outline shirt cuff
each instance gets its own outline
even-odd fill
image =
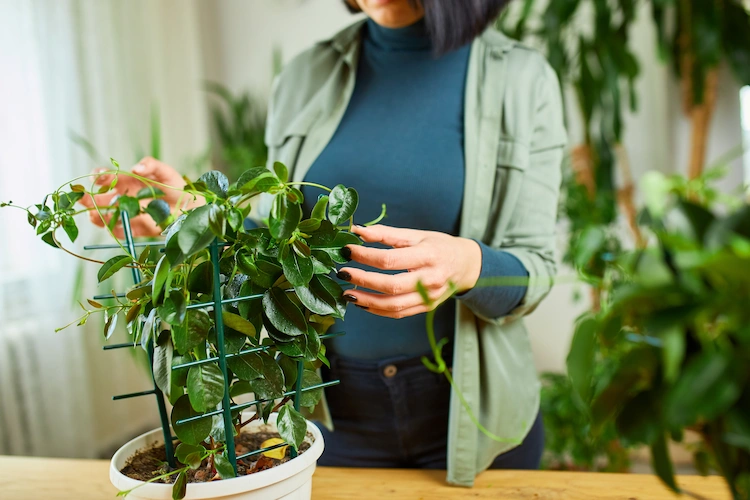
[[[491,281],[492,278],[528,278],[529,274],[525,267],[514,255],[499,249],[492,248],[482,242],[475,240],[479,244],[482,255],[481,270],[478,285],[464,293],[457,295],[456,298],[480,315],[487,318],[498,318],[506,315],[516,308],[522,301],[527,291],[527,285],[515,283],[511,279],[509,284],[492,285],[486,286],[481,283],[485,280]]]

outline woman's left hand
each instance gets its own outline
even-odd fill
[[[438,232],[397,228],[381,225],[368,227],[354,226],[352,231],[368,243],[381,243],[394,248],[388,249],[378,249],[355,245],[345,247],[351,252],[350,257],[353,261],[382,270],[404,270],[409,271],[397,274],[387,274],[346,267],[339,270],[338,277],[360,287],[382,293],[374,293],[362,290],[347,290],[344,295],[345,299],[377,315],[394,318],[402,318],[426,312],[437,306],[439,300],[447,298],[451,282],[459,293],[474,287],[480,275],[482,258],[481,249],[475,241]],[[433,303],[431,307],[425,304],[417,289],[418,281],[426,288]]]

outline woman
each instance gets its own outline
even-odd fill
[[[382,202],[388,206],[388,224],[353,229],[368,245],[346,247],[351,264],[340,269],[337,277],[358,286],[344,296],[357,307],[347,311],[346,334],[329,344],[331,369],[323,375],[342,382],[328,390],[320,418],[336,430],[325,431],[326,449],[320,464],[347,466],[448,468],[448,482],[470,486],[476,474],[489,467],[537,469],[543,447],[543,432],[539,415],[539,387],[526,331],[520,318],[532,310],[547,293],[554,270],[554,231],[565,134],[559,88],[555,75],[540,55],[510,40],[489,27],[508,0],[346,0],[351,11],[363,11],[367,17],[290,61],[274,85],[266,136],[270,159],[286,162],[295,180],[352,186],[360,192],[359,221],[377,218]],[[427,310],[415,288],[418,280],[427,286],[432,299],[443,298],[452,282],[460,293],[436,311],[436,337],[449,339],[443,356],[450,361],[456,386],[486,429],[502,439],[493,440],[480,433],[444,378],[425,369],[420,356],[430,356],[423,313]],[[177,186],[184,184],[174,169],[148,158],[133,170]],[[529,286],[477,286],[478,279],[514,276]],[[308,211],[319,194],[306,186],[304,192]],[[136,220],[140,234],[153,234],[155,227]]]

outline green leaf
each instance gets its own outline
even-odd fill
[[[112,314],[105,322],[104,335],[106,341],[112,336],[115,331],[118,319],[118,314]]]
[[[280,259],[282,266],[283,272],[289,282],[295,287],[302,287],[307,285],[313,277],[313,264],[311,259],[301,256],[287,244],[283,246],[280,252]]]
[[[219,171],[214,170],[205,173],[198,178],[197,182],[203,182],[209,190],[221,198],[227,198],[227,191],[229,187],[229,182],[225,174]]]
[[[589,316],[578,321],[572,341],[570,351],[567,357],[567,365],[568,375],[574,389],[584,402],[588,402],[590,398],[593,385],[593,370],[595,362],[596,344],[596,335],[597,323],[594,317]]]
[[[255,327],[252,323],[238,315],[235,314],[228,311],[223,311],[223,319],[225,324],[232,329],[249,337],[256,337],[257,333]]]
[[[325,251],[315,250],[311,252],[311,259],[313,263],[314,274],[323,274],[327,275],[335,269],[335,264],[330,256]]]
[[[282,274],[283,272],[281,267],[266,260],[260,259],[255,262],[258,272],[256,275],[249,275],[255,285],[262,288],[264,290],[272,287]]]
[[[223,210],[219,206],[214,204],[210,204],[208,222],[209,222],[209,226],[214,235],[219,238],[223,238],[225,234],[226,230],[226,221]]]
[[[302,217],[302,211],[299,204],[289,202],[286,196],[279,195],[274,198],[269,219],[269,229],[273,237],[278,240],[285,240],[289,238],[297,227]]]
[[[185,443],[180,443],[175,450],[175,456],[180,463],[189,466],[193,469],[196,469],[200,467],[203,457],[206,453],[206,449],[201,445],[192,445]]]
[[[335,186],[329,195],[328,214],[328,218],[334,226],[336,226],[345,222],[352,217],[358,206],[358,196],[357,191],[352,188],[347,188],[340,184]]]
[[[171,209],[168,203],[161,199],[153,199],[143,210],[153,219],[155,223],[161,227],[171,216]]]
[[[629,444],[642,443],[650,446],[663,433],[662,424],[659,417],[662,396],[657,390],[649,390],[640,393],[631,399],[627,400],[616,419],[616,428],[619,436],[625,438]]]
[[[315,362],[318,358],[319,353],[322,345],[320,338],[316,330],[312,325],[308,325],[308,333],[306,339],[305,347],[303,356],[305,361],[310,362]]]
[[[348,261],[342,257],[340,253],[341,248],[350,244],[361,245],[362,241],[355,235],[348,232],[336,230],[329,221],[322,221],[319,230],[312,234],[308,241],[309,245],[313,251],[318,250],[325,252],[334,262],[345,263]]]
[[[214,454],[214,465],[217,471],[222,479],[227,479],[235,477],[235,472],[233,467],[230,461],[222,454]]]
[[[110,259],[102,266],[98,272],[98,281],[100,283],[109,278],[122,268],[133,262],[133,258],[129,255],[119,255]]]
[[[597,393],[591,404],[591,415],[594,426],[599,427],[609,420],[620,408],[622,404],[629,396],[642,390],[650,385],[656,376],[657,366],[659,362],[659,351],[651,346],[645,345],[631,350],[620,359],[613,375],[603,383],[603,389]]]
[[[152,288],[151,292],[152,296],[152,303],[155,305],[160,303],[163,295],[164,287],[169,275],[170,269],[170,264],[166,255],[163,255],[157,264],[152,282]]]
[[[578,239],[574,243],[575,252],[574,263],[578,268],[587,266],[594,257],[599,253],[606,243],[606,233],[604,228],[600,226],[588,226],[583,230]]]
[[[263,359],[256,353],[248,353],[240,356],[235,356],[227,359],[227,364],[232,371],[239,379],[247,381],[263,377],[264,365]]]
[[[172,290],[169,295],[165,300],[163,305],[158,308],[158,313],[160,318],[171,325],[180,325],[185,321],[187,310],[187,303],[185,297],[181,291],[177,290]]]
[[[68,193],[61,193],[57,203],[60,210],[67,210],[71,208],[78,201],[84,196],[84,192],[74,192]]]
[[[176,435],[182,442],[193,445],[198,445],[209,436],[212,426],[211,418],[205,418],[196,420],[178,425],[176,422],[188,418],[200,415],[201,413],[194,410],[192,406],[188,395],[184,395],[177,400],[172,410],[171,417],[171,422]]]
[[[66,216],[63,220],[63,228],[65,232],[71,241],[71,242],[75,242],[79,234],[79,230],[74,219],[70,216]]]
[[[321,219],[316,219],[312,218],[304,220],[299,224],[298,228],[301,233],[309,234],[319,229],[321,223]]]
[[[257,299],[250,299],[239,302],[238,309],[242,317],[251,321],[252,322],[262,315],[262,302],[261,297]],[[246,280],[240,288],[240,296],[246,296],[261,295],[265,292],[263,288],[255,284],[251,280]],[[260,326],[256,323],[254,323],[257,332]]]
[[[244,219],[243,215],[241,211],[235,207],[230,207],[227,213],[227,220],[231,228],[235,231],[239,231],[243,227]]]
[[[216,363],[207,363],[202,365],[192,366],[189,370],[187,380],[187,389],[191,404],[196,411],[203,412],[213,408],[221,402],[224,394],[224,376]]]
[[[300,393],[300,407],[310,408],[315,407],[321,400],[323,393],[323,389],[321,388],[305,391]],[[322,380],[315,371],[305,369],[303,372],[302,385],[302,389],[322,384]]]
[[[154,348],[153,357],[153,363],[152,367],[154,380],[156,384],[163,393],[169,397],[171,391],[172,365],[173,356],[174,352],[172,343],[167,338],[167,341],[157,343]]]
[[[55,243],[52,231],[43,235],[41,239],[46,243],[51,246],[55,248],[59,248],[57,244]]]
[[[680,377],[667,395],[664,403],[665,417],[668,423],[674,427],[682,427],[692,425],[701,418],[709,421],[728,410],[735,403],[742,393],[741,379],[736,375],[729,356],[717,351],[704,351],[687,363]]]
[[[188,257],[195,254],[208,247],[214,239],[214,235],[209,226],[209,215],[212,209],[210,205],[204,205],[189,213],[176,234],[179,247],[182,252]]]
[[[304,287],[295,287],[295,291],[302,304],[313,313],[324,316],[331,315],[342,319],[346,309],[346,302],[342,297],[343,293],[341,287],[333,280],[327,276],[321,275],[316,275],[311,280],[308,286]]]
[[[303,416],[292,407],[287,404],[280,409],[276,424],[280,436],[295,449],[298,449],[304,440],[307,429],[306,422]]]
[[[172,373],[171,377],[174,384],[175,383],[182,386],[186,385],[189,368],[174,369],[176,366],[193,361],[192,357],[188,355],[181,355],[177,353],[173,353],[172,364],[171,362],[172,369]]]
[[[672,326],[661,333],[662,344],[663,363],[664,367],[663,371],[665,381],[672,383],[678,378],[681,366],[685,356],[686,344],[686,335],[682,328],[676,326]]]
[[[255,263],[255,260],[253,256],[244,251],[240,251],[235,255],[236,262],[241,272],[249,276],[253,276],[258,274],[258,269]]]
[[[236,398],[241,395],[254,392],[252,388],[248,381],[241,380],[234,383],[230,388],[230,398]]]
[[[664,483],[667,486],[675,492],[680,493],[680,490],[675,481],[673,465],[669,453],[665,434],[661,434],[659,438],[652,444],[651,448],[652,466],[656,474]]]
[[[226,354],[231,354],[239,352],[244,347],[248,340],[247,336],[231,328],[225,324],[224,327],[224,346]],[[212,328],[209,332],[207,340],[216,347],[218,347],[218,340],[216,332],[216,328]]]
[[[291,336],[306,335],[307,331],[307,324],[303,313],[284,291],[277,287],[273,287],[264,294],[263,303],[264,313],[272,325],[280,331]]]
[[[325,195],[321,195],[318,199],[311,213],[311,218],[313,219],[322,220],[326,219],[326,211],[329,199],[329,196]]]
[[[210,294],[213,290],[213,265],[211,261],[206,261],[199,264],[191,270],[188,279],[188,290],[193,293],[199,293]]]
[[[186,315],[185,322],[181,325],[172,327],[172,337],[174,345],[178,352],[183,355],[188,353],[194,348],[199,346],[206,340],[209,330],[213,323],[210,317],[205,311],[197,309],[189,309]]]
[[[157,198],[165,196],[165,193],[161,189],[154,187],[148,187],[148,186],[139,190],[136,195],[136,199],[140,200],[153,198]]]
[[[292,359],[288,356],[284,354],[280,354],[277,359],[277,363],[278,363],[284,375],[284,378],[287,384],[287,390],[291,390],[296,383],[297,375],[297,371],[298,361]]]
[[[288,182],[289,178],[288,168],[283,163],[276,161],[278,162],[274,162],[273,167],[274,171],[281,182],[284,183]]]
[[[141,210],[140,204],[137,198],[132,197],[128,196],[121,196],[118,200],[118,204],[120,208],[121,212],[126,212],[131,219],[139,215]]]
[[[187,476],[185,471],[181,471],[178,476],[173,486],[172,491],[172,500],[179,500],[183,499],[186,495],[187,481]]]
[[[291,337],[289,341],[283,341],[273,334],[275,333],[273,329],[268,331],[270,337],[274,339],[276,347],[280,352],[292,358],[300,358],[304,357],[307,340],[306,336]]]
[[[253,380],[249,381],[255,395],[260,399],[270,400],[278,398],[283,394],[285,386],[284,376],[283,372],[278,364],[271,356],[266,353],[258,353],[263,362],[263,378]]]

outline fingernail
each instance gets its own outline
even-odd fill
[[[365,310],[369,310],[369,308],[368,307],[357,304],[355,304],[355,306],[361,309]]]
[[[339,271],[336,276],[340,279],[346,281],[350,281],[352,278],[349,272],[345,271]]]
[[[145,166],[142,164],[138,164],[134,166],[132,170],[135,173],[142,173],[144,170]]]
[[[351,261],[351,256],[352,252],[350,248],[347,246],[340,248],[340,255],[345,259],[348,261]]]
[[[357,297],[350,294],[344,294],[343,296],[344,300],[348,301],[349,302],[357,302]]]

